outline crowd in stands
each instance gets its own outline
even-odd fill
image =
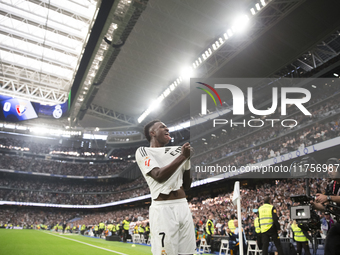
[[[124,170],[130,164],[130,161],[119,160],[117,161],[110,161],[106,163],[100,163],[90,164],[89,162],[85,163],[70,163],[61,161],[40,159],[28,157],[12,156],[6,156],[8,155],[0,157],[0,169],[5,169],[22,171],[27,172],[34,172],[52,174],[66,175],[81,176],[105,176],[118,174]]]
[[[290,226],[292,222],[290,218],[290,207],[297,204],[292,202],[290,196],[300,194],[305,194],[305,179],[288,179],[286,180],[279,180],[250,188],[241,188],[241,206],[242,224],[248,240],[255,238],[254,220],[255,216],[253,210],[259,208],[262,204],[264,197],[269,194],[277,211],[281,228],[280,237],[291,237]],[[56,221],[61,222],[65,220],[70,220],[77,217],[78,219],[71,223],[75,225],[93,225],[101,222],[116,223],[121,221],[127,216],[134,222],[148,220],[148,208],[144,206],[141,208],[135,208],[120,210],[112,210],[108,212],[88,212],[81,210],[74,212],[65,212],[42,211],[25,208],[16,208],[4,210],[0,210],[0,223],[27,224],[38,224],[53,225]],[[215,197],[204,196],[194,197],[189,202],[189,206],[193,215],[193,219],[197,233],[205,231],[205,224],[210,214],[213,214],[213,219],[216,235],[226,235],[227,224],[233,215],[237,215],[236,207],[232,202],[233,192],[220,194]],[[311,194],[315,194],[324,190],[327,182],[325,179],[312,179],[310,185]],[[325,222],[325,216],[320,212],[321,222]],[[324,234],[324,227],[319,232],[321,236]]]
[[[96,158],[100,157],[104,157],[110,150],[110,148],[94,148],[76,147],[78,148],[73,147],[63,146],[59,144],[49,144],[48,142],[44,143],[40,142],[35,142],[22,139],[12,138],[6,137],[2,137],[0,140],[0,148],[4,148],[13,150],[17,150],[29,152],[36,154],[56,154],[69,156],[92,157]]]
[[[62,182],[55,181],[53,182],[44,182],[33,180],[17,180],[2,178],[0,181],[0,200],[9,201],[46,203],[61,204],[84,205],[94,205],[108,203],[144,195],[149,194],[149,190],[143,178],[139,178],[132,182],[119,185],[120,184],[108,184],[104,183],[90,184],[69,184]]]

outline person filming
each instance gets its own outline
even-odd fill
[[[326,163],[328,166],[328,174],[332,180],[327,186],[325,194],[316,193],[316,197],[315,202],[312,203],[313,207],[318,210],[323,211],[327,210],[327,207],[332,204],[338,206],[340,205],[340,195],[339,197],[340,189],[340,185],[339,160],[336,158],[329,158]],[[340,225],[339,221],[340,219],[338,215],[336,218],[337,222],[328,230],[327,236],[325,242],[325,255],[340,255]]]

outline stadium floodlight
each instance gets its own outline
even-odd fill
[[[170,91],[173,91],[175,88],[174,84],[171,84],[169,87]]]
[[[312,85],[313,88],[318,88],[314,85]]]
[[[250,10],[253,16],[254,14],[255,16],[256,12],[254,8],[252,8],[250,9]]]
[[[168,88],[163,92],[163,96],[166,97],[170,94],[170,89]]]
[[[182,79],[187,80],[185,79],[190,79],[193,75],[193,69],[190,67],[184,67],[183,69],[182,67],[181,74]]]
[[[229,29],[228,28],[227,33],[229,37],[233,36],[233,33],[231,29]]]
[[[332,74],[336,77],[339,77],[339,74],[335,73]]]
[[[257,2],[255,6],[258,11],[261,9],[259,2],[258,4]]]
[[[234,22],[232,27],[233,27],[234,32],[243,32],[245,30],[249,23],[249,17],[246,15],[242,15],[238,17],[237,17]]]
[[[228,38],[228,37],[227,33],[224,33],[223,35],[226,41]]]
[[[265,0],[260,0],[261,3],[263,7],[266,5]]]

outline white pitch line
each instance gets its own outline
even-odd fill
[[[97,248],[111,252],[118,254],[125,255],[129,255],[127,254],[121,253],[116,251],[104,248],[97,246],[87,243],[73,239],[57,235],[50,233],[46,233],[48,234],[58,237],[66,239],[80,243],[93,247]],[[43,232],[45,233],[47,232]]]

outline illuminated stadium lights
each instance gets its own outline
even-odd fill
[[[232,27],[234,32],[243,32],[248,25],[249,21],[249,17],[247,15],[243,15],[236,18],[235,22],[234,22]]]
[[[334,73],[332,74],[336,77],[338,77],[340,76],[336,73]]]
[[[29,128],[26,126],[16,125],[15,129],[20,130],[26,130]]]
[[[318,88],[314,85],[312,85],[313,88]]]
[[[15,125],[13,124],[4,124],[4,128],[10,129],[14,129],[15,127]]]
[[[170,89],[169,88],[165,90],[163,94],[165,98],[166,97],[170,94]]]
[[[181,77],[184,79],[190,79],[193,75],[193,69],[190,67],[185,67],[183,68],[182,68],[180,76]],[[207,52],[206,50],[207,54],[209,54],[208,50]],[[178,80],[177,78],[176,82]]]
[[[196,69],[216,51],[229,39],[233,36],[234,32],[242,32],[246,28],[248,24],[250,19],[247,15],[243,15],[238,17],[233,24],[232,29],[229,28],[223,35],[224,38],[220,37],[206,50],[192,63],[193,68]],[[148,115],[152,110],[148,108],[138,119],[138,123],[141,123]],[[183,70],[182,72],[181,77],[186,78],[192,76],[190,73],[193,71],[191,67],[188,67],[191,69],[190,72],[185,71],[183,75]],[[255,7],[257,11],[261,11],[261,5],[258,3],[256,3]],[[256,14],[255,8],[251,8],[250,11],[252,15]],[[263,7],[266,5],[266,1],[260,0]],[[173,83],[175,87],[179,85],[180,82],[176,81]],[[164,97],[168,96],[168,92],[163,92]],[[231,110],[227,109],[223,111],[229,112]],[[170,93],[173,87],[171,89],[172,83],[170,86]],[[203,119],[199,121],[205,122]],[[268,2],[272,0],[268,0]]]
[[[55,136],[59,136],[68,137],[81,135],[81,131],[72,131],[56,129],[52,129],[41,127],[30,127],[30,132],[38,134],[47,134]]]
[[[190,121],[185,121],[187,122],[184,122],[175,126],[173,126],[169,127],[169,132],[172,132],[184,129],[190,127]]]

